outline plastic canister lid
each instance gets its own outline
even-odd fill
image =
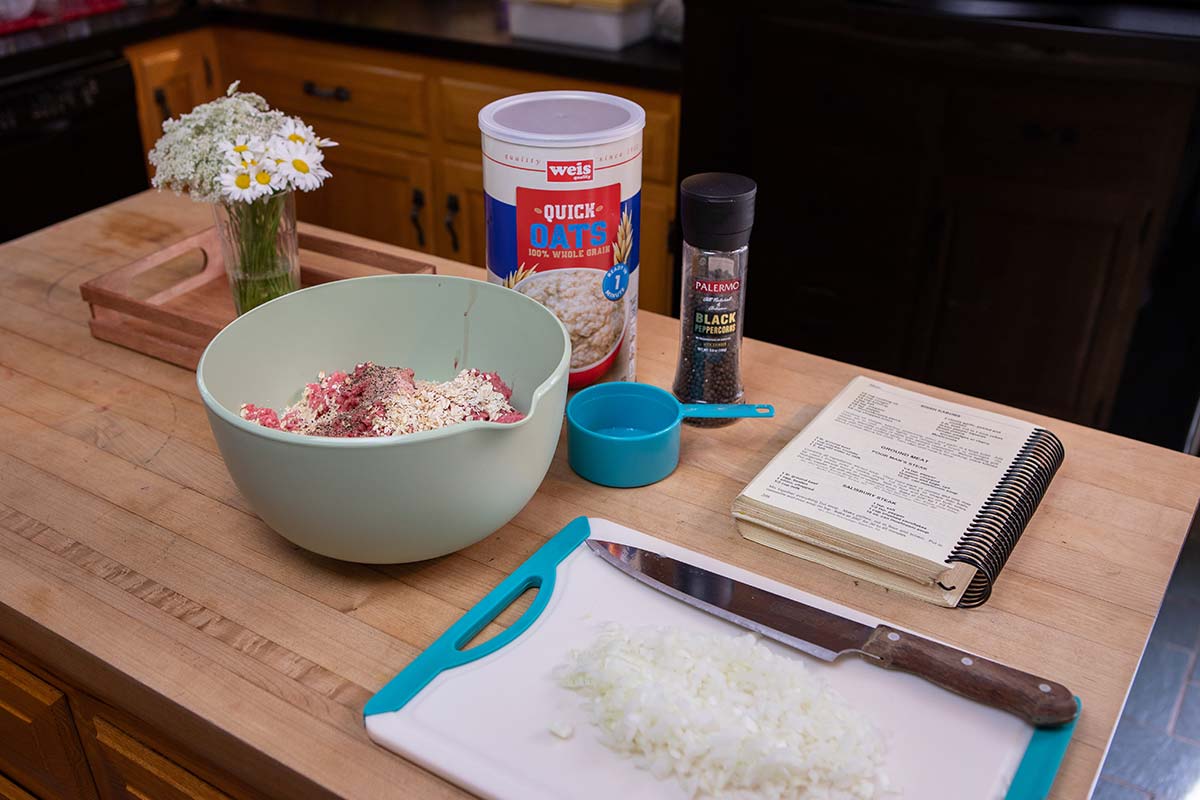
[[[579,91],[543,91],[516,95],[500,99],[485,106],[478,114],[479,127],[484,134],[499,140],[520,145],[552,147],[598,145],[618,141],[638,132],[645,126],[645,113],[640,105],[624,98],[603,93]]]
[[[754,219],[756,184],[752,179],[738,174],[713,172],[696,174],[684,179],[681,185],[680,211],[684,240],[695,247],[708,250],[729,251],[738,249],[748,244]]]

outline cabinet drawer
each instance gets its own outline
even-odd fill
[[[232,79],[241,79],[241,89],[261,93],[272,106],[308,119],[310,115],[346,121],[423,137],[428,130],[426,79],[422,73],[403,68],[386,54],[360,48],[345,48],[308,42],[287,47],[282,40],[253,33],[229,31],[223,49],[226,70]]]
[[[1159,182],[1160,164],[1170,131],[1182,123],[1188,107],[1187,92],[1166,87],[1126,89],[1106,84],[1048,81],[1038,86],[988,84],[956,89],[950,93],[946,125],[946,148],[949,171],[958,174],[977,174],[1017,181],[1039,183],[1069,181],[1072,185],[1125,187],[1150,186]]]
[[[96,798],[95,791],[75,729],[66,696],[56,688],[0,655],[0,770],[29,791],[41,796],[68,799]]]
[[[440,81],[441,134],[447,142],[474,147],[480,147],[480,132],[478,126],[478,112],[488,103],[507,96],[532,90],[513,85],[488,84],[454,78],[442,77]],[[646,125],[643,136],[643,180],[673,184],[675,175],[678,131],[678,115],[675,111],[646,107]],[[613,87],[609,91],[621,93],[619,88]],[[542,89],[552,88],[543,84]],[[639,100],[631,94],[630,99]]]
[[[96,757],[96,776],[104,800],[230,800],[228,796],[127,733],[105,718],[98,716],[91,718],[96,747],[92,750]]]

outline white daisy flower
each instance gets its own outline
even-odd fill
[[[260,188],[260,196],[271,193],[275,190],[284,189],[287,185],[287,178],[276,167],[273,162],[253,165],[249,170],[252,180],[252,184]]]
[[[243,202],[252,202],[264,193],[262,186],[254,180],[251,174],[248,170],[238,168],[226,170],[220,177],[221,192],[223,197],[228,200]]]
[[[316,137],[312,127],[307,125],[297,118],[293,117],[288,117],[284,121],[276,135],[288,141],[303,144],[315,144]]]
[[[317,136],[313,128],[297,118],[287,117],[283,123],[277,135],[287,141],[314,145],[321,148],[338,145],[335,141]]]
[[[268,150],[269,157],[275,160],[277,169],[292,186],[303,191],[310,191],[319,187],[330,174],[322,165],[323,155],[315,145],[280,139],[276,139]]]
[[[265,149],[265,143],[257,136],[237,135],[233,141],[221,142],[222,153],[230,160],[235,162],[248,161],[256,158],[262,155]]]

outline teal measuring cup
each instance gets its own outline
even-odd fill
[[[652,385],[630,382],[609,382],[594,385],[577,392],[568,403],[566,412],[568,436],[568,461],[573,470],[588,481],[607,486],[625,488],[648,485],[667,477],[678,466],[681,423],[684,418],[767,418],[775,416],[773,406],[763,404],[682,404],[670,393]]]

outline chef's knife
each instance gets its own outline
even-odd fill
[[[628,545],[590,539],[586,543],[594,553],[629,576],[680,601],[828,662],[850,652],[879,667],[911,673],[966,698],[1012,713],[1041,728],[1068,723],[1077,716],[1077,704],[1071,692],[1062,685],[881,624],[872,627],[659,554]]]

